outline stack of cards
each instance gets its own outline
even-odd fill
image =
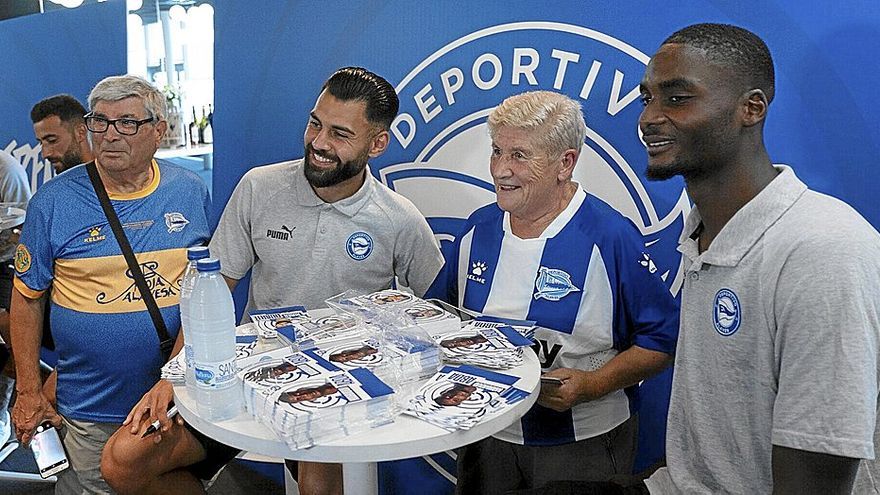
[[[456,332],[432,336],[442,350],[445,361],[451,363],[477,365],[494,369],[509,369],[523,363],[523,348],[531,346],[532,342],[521,335],[511,326],[500,326],[496,328],[482,328],[470,325],[466,325]]]
[[[257,420],[269,426],[293,448],[305,448],[317,442],[329,440],[364,430],[376,425],[391,421],[396,413],[392,399],[393,390],[367,369],[357,368],[346,371],[320,356],[314,349],[282,356],[279,350],[261,355],[261,359],[239,372],[244,388],[245,403],[248,410]]]
[[[469,429],[478,423],[496,416],[517,402],[528,396],[528,392],[515,387],[518,377],[485,370],[470,366],[445,366],[433,377],[425,383],[409,401],[403,412],[450,431],[461,429]]]
[[[316,341],[316,353],[344,370],[349,370],[360,367],[367,368],[386,382],[395,387],[400,384],[433,376],[439,366],[440,360],[438,349],[430,341],[418,340],[404,334],[386,334],[381,337],[374,336],[343,341]]]
[[[364,367],[352,370],[315,378],[277,390],[267,401],[264,417],[271,417],[273,427],[292,449],[309,447],[318,442],[323,442],[365,431],[373,427],[392,422],[398,411],[394,401],[393,390]]]
[[[325,344],[367,338],[372,333],[364,321],[352,314],[346,313],[341,313],[318,318],[307,319],[297,322],[294,326],[297,338],[295,344],[298,349],[303,350],[314,348],[320,342]]]
[[[260,310],[253,310],[248,313],[260,337],[268,339],[277,337],[279,332],[292,342],[296,340],[296,336],[294,324],[308,319],[309,317],[303,306],[292,306],[288,307]]]
[[[172,358],[161,368],[160,375],[161,379],[166,380],[174,384],[184,384],[185,382],[186,368],[185,354],[182,349],[177,355]]]
[[[260,344],[259,339],[253,334],[256,330],[247,326],[237,327],[236,344],[236,366],[240,366],[242,361],[247,362],[251,357],[267,351],[279,348],[284,349],[283,352],[289,354],[291,350],[289,345],[282,341]],[[181,384],[185,383],[186,365],[184,352],[179,352],[176,356],[171,359],[161,368],[161,378],[176,384]]]
[[[534,341],[534,335],[536,328],[536,322],[532,320],[520,320],[497,317],[485,315],[481,315],[467,322],[468,324],[478,328],[497,328],[501,326],[508,326],[512,327],[523,336],[531,341]]]
[[[383,328],[392,328],[398,331],[404,331],[410,327],[418,327],[430,334],[437,332],[451,331],[457,329],[461,323],[460,318],[426,301],[406,292],[393,289],[388,289],[365,295],[356,296],[345,293],[327,300],[328,305],[340,311],[356,315],[363,320]]]

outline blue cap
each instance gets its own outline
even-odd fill
[[[208,247],[204,246],[195,246],[187,249],[187,258],[189,261],[202,259],[209,257],[209,251]]]
[[[220,271],[220,263],[219,259],[215,258],[205,258],[197,261],[197,268],[198,272]]]

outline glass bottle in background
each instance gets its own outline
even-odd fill
[[[196,110],[194,106],[192,108],[192,114],[193,118],[188,127],[189,139],[190,146],[193,147],[197,145],[199,141],[198,138],[199,134],[198,127],[198,120],[196,114]]]
[[[203,106],[203,122],[204,126],[203,131],[203,140],[205,144],[213,144],[213,136],[212,115],[210,111],[206,116],[204,108]]]

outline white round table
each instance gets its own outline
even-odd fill
[[[451,432],[407,415],[399,415],[394,422],[359,434],[316,445],[306,449],[292,450],[267,427],[257,422],[250,414],[245,412],[229,420],[218,422],[209,422],[199,417],[194,399],[187,393],[185,385],[174,386],[175,400],[179,411],[185,420],[202,433],[219,441],[243,450],[271,457],[307,461],[343,463],[344,488],[346,495],[373,494],[378,492],[376,468],[377,462],[424,456],[464,446],[496,433],[513,423],[525,414],[537,399],[540,385],[540,366],[535,354],[525,348],[523,365],[500,372],[520,377],[515,387],[531,392],[529,396],[498,416],[479,423],[470,429]]]

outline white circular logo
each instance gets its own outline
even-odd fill
[[[714,299],[713,318],[714,326],[717,332],[723,336],[729,336],[736,332],[739,328],[741,323],[742,313],[740,303],[737,296],[732,290],[724,288],[718,291]]]
[[[366,259],[371,253],[373,249],[373,241],[370,235],[364,232],[359,231],[352,234],[349,237],[346,244],[346,248],[347,252],[352,259],[359,261]]]

